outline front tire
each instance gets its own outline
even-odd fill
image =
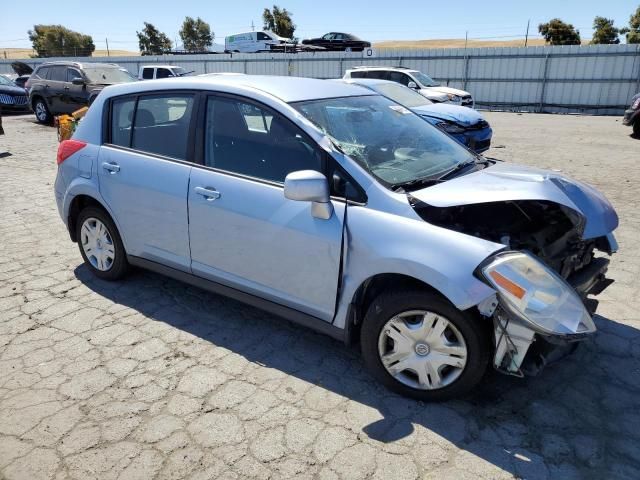
[[[80,212],[76,224],[76,236],[81,254],[86,265],[95,276],[105,280],[118,280],[126,274],[129,268],[125,250],[118,231],[110,216],[102,208],[92,207],[87,207]]]
[[[408,290],[382,294],[372,302],[365,317],[361,332],[361,348],[364,361],[374,377],[392,391],[418,400],[429,401],[439,401],[461,396],[477,386],[484,376],[489,362],[490,352],[489,335],[479,319],[458,310],[440,295],[428,291]]]
[[[52,120],[52,116],[45,101],[41,98],[37,98],[33,104],[33,108],[37,121],[42,124],[50,124]]]

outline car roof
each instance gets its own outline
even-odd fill
[[[141,65],[140,68],[183,68],[181,67],[176,65],[164,64],[147,64],[145,65]]]
[[[366,88],[355,85],[339,82],[308,78],[281,76],[251,75],[219,75],[217,76],[199,76],[163,79],[152,82],[135,82],[116,85],[106,89],[113,95],[121,95],[142,92],[152,92],[156,90],[177,89],[208,89],[215,90],[217,86],[223,87],[228,86],[242,87],[261,91],[274,96],[287,103],[319,99],[371,95],[378,94]]]
[[[98,67],[119,68],[123,68],[118,65],[114,63],[98,62],[89,62],[83,63],[71,61],[46,61],[39,65],[38,64],[38,68],[44,66],[57,66],[55,65],[64,66],[73,66],[79,68],[94,67]]]
[[[399,83],[391,81],[380,79],[356,78],[342,79],[346,83],[371,87],[378,85],[388,84],[395,85],[400,85]]]
[[[352,71],[357,70],[357,71],[370,70],[389,70],[407,72],[418,72],[418,70],[406,67],[396,66],[355,66],[348,70]]]

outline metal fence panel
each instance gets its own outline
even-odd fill
[[[141,65],[155,63],[175,64],[195,73],[232,72],[252,74],[299,76],[328,79],[342,77],[346,70],[360,65],[385,66],[399,66],[421,70],[445,85],[470,91],[474,96],[479,107],[529,111],[619,114],[626,108],[632,95],[640,91],[640,45],[597,45],[579,46],[511,48],[397,49],[379,50],[368,58],[364,53],[348,52],[313,52],[293,54],[285,53],[193,55],[171,55],[152,57],[65,58],[65,60],[84,62],[114,62],[136,75]],[[0,60],[0,73],[11,73],[11,60]],[[24,61],[32,66],[51,59],[28,59]]]

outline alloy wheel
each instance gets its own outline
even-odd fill
[[[91,217],[85,220],[81,228],[81,244],[86,257],[93,267],[101,271],[108,271],[113,265],[115,258],[115,246],[111,235],[106,226],[98,219]]]
[[[35,109],[35,113],[38,119],[43,122],[47,119],[48,113],[46,107],[42,101],[38,101],[36,104]]]
[[[381,363],[390,375],[403,384],[421,390],[433,390],[443,388],[457,380],[465,369],[468,354],[466,343],[460,331],[447,319],[441,315],[423,310],[411,310],[396,315],[388,321],[381,330],[378,341],[378,351]]]

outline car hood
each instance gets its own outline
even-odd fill
[[[456,105],[446,104],[442,103],[438,104],[427,105],[420,107],[413,108],[412,110],[419,115],[433,117],[453,122],[465,126],[472,126],[485,119],[480,113],[473,109]]]
[[[455,178],[440,184],[413,192],[412,196],[429,205],[436,207],[446,207],[505,201],[530,200],[542,200],[560,204],[580,213],[585,218],[584,239],[597,238],[608,234],[618,227],[618,217],[610,202],[592,186],[569,178],[559,173],[540,169],[498,163],[483,170]]]
[[[12,95],[26,95],[26,93],[25,89],[17,86],[1,85],[0,86],[0,93]]]
[[[453,94],[459,96],[465,96],[470,95],[469,92],[449,87],[443,86],[439,86],[435,87],[427,87],[427,90],[429,90],[445,94]]]

